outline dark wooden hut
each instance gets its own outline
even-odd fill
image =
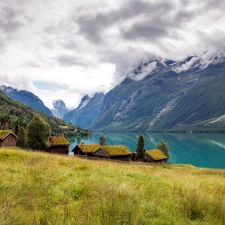
[[[98,158],[102,158],[115,160],[126,161],[131,161],[132,152],[127,148],[124,146],[121,145],[117,146],[102,146],[99,148],[94,152],[93,151],[93,156]]]
[[[168,158],[163,152],[158,149],[155,149],[151,150],[146,150],[145,158],[145,162],[156,163],[164,163],[166,162]]]
[[[18,137],[10,130],[0,130],[0,147],[15,146],[16,146],[17,141]]]
[[[72,149],[72,152],[74,152],[74,155],[80,155],[93,156],[93,152],[94,152],[101,147],[100,144],[80,144],[74,147],[76,148]]]
[[[63,154],[68,154],[69,152],[69,143],[65,137],[63,136],[53,136],[49,138],[49,147],[46,151],[50,153]]]

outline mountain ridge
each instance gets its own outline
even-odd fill
[[[43,102],[39,97],[35,95],[31,92],[25,90],[21,90],[15,89],[13,87],[2,85],[1,87],[0,85],[0,90],[4,92],[7,96],[16,101],[18,101],[34,109],[39,112],[43,112],[45,114],[49,116],[53,116],[53,115],[50,109],[45,106]]]
[[[223,90],[225,85],[225,65],[224,60],[218,59],[206,67],[202,60],[194,56],[189,56],[186,61],[165,63],[157,62],[157,68],[146,75],[143,79],[134,81],[128,78],[107,93],[104,99],[100,115],[91,125],[90,129],[101,131],[101,130],[112,131],[135,131],[139,130],[159,132],[160,131],[168,131],[173,132],[178,131],[193,132],[191,131],[201,132],[205,132],[209,131],[214,132],[225,132],[225,120],[216,120],[225,114],[225,94]],[[209,122],[215,120],[214,124]]]
[[[103,101],[105,95],[102,93],[96,93],[92,98],[87,95],[86,95],[82,98],[80,103],[77,108],[65,114],[63,118],[65,122],[70,123],[71,123],[76,126],[79,126],[87,128],[92,124],[93,120],[97,118],[99,116]]]

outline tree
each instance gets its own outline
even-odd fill
[[[101,135],[99,139],[99,144],[102,146],[107,146],[106,139],[104,135]]]
[[[136,147],[136,159],[138,159],[142,161],[144,161],[145,157],[145,151],[144,147],[145,143],[144,137],[141,133],[138,138],[137,144]]]
[[[51,133],[50,127],[48,123],[47,123],[41,118],[39,114],[35,114],[30,122],[27,127],[27,144],[29,148],[36,150],[43,150],[47,148],[48,144],[48,139]]]
[[[27,136],[26,131],[24,127],[20,127],[18,131],[17,137],[18,136],[17,146],[22,147],[20,148],[25,148],[27,143]]]
[[[156,145],[156,149],[158,149],[162,151],[168,158],[167,161],[169,158],[169,148],[167,144],[164,140],[162,140]]]

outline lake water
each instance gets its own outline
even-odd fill
[[[157,143],[162,139],[168,144],[169,148],[170,157],[169,162],[176,164],[191,164],[198,167],[215,168],[220,168],[225,169],[225,134],[198,134],[190,133],[192,134],[174,133],[155,133],[117,132],[93,132],[91,137],[85,140],[70,139],[70,151],[78,144],[83,142],[86,143],[99,143],[99,138],[102,134],[106,137],[106,141],[108,145],[123,145],[130,149],[130,151],[134,152],[136,148],[137,139],[140,134],[144,135],[145,141],[145,147],[147,150],[154,149]]]

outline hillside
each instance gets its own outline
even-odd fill
[[[102,107],[103,101],[105,95],[102,93],[97,93],[91,98],[88,96],[87,95],[83,97],[78,107],[75,109],[67,113],[63,118],[67,123],[71,123],[76,126],[80,126],[86,128],[91,127],[89,126],[93,123],[91,122],[100,115],[100,111]]]
[[[200,225],[205,224],[209,225],[224,224],[225,218],[225,170],[219,170],[196,168],[190,165],[149,165],[121,163],[104,161],[86,160],[78,158],[61,156],[14,149],[0,149],[0,171],[2,175],[0,183],[0,225],[15,224],[19,225],[42,224],[58,224],[103,225],[115,225],[124,224],[128,225],[149,224],[191,224]]]
[[[1,91],[0,92],[0,115],[1,129],[5,129],[12,128],[14,131],[17,125],[26,127],[26,126],[30,121],[33,117],[34,113],[38,113],[35,110],[29,107],[11,99],[5,94]],[[57,135],[62,133],[63,131],[60,127],[66,124],[63,120],[50,116],[48,116],[42,113],[39,113],[44,120],[49,123],[50,126],[52,131],[52,135]]]
[[[194,61],[192,57],[185,61],[177,63],[170,61],[163,63],[156,60],[157,68],[142,80],[132,80],[128,78],[106,94],[100,114],[90,126],[91,130],[118,131],[180,131],[225,132],[225,94],[224,90],[225,82],[225,63],[212,64],[207,67],[201,67],[198,60]],[[182,68],[192,61],[193,66],[185,70]],[[138,77],[141,74],[140,69],[136,68],[135,73]]]
[[[39,112],[41,112],[49,116],[51,116],[53,115],[50,109],[47,108],[42,101],[42,100],[32,93],[28,91],[22,90],[18,90],[11,87],[7,87],[3,85],[1,87],[0,85],[0,90],[2,90],[7,96],[16,101],[18,101],[25,105],[30,107]]]

